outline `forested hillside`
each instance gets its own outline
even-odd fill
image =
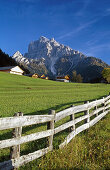
[[[0,49],[0,67],[11,66],[16,66],[17,65],[21,67],[25,72],[26,73],[28,74],[29,73],[28,69],[23,66],[24,65],[19,64],[11,57]]]
[[[16,61],[11,58],[8,54],[5,54],[0,48],[0,67],[9,66],[13,66],[17,65]]]

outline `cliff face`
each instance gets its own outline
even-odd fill
[[[65,46],[62,44],[60,44],[53,39],[55,38],[50,39],[50,40],[42,36],[39,40],[31,42],[28,47],[28,53],[25,53],[24,57],[25,56],[27,58],[36,59],[43,58],[45,59],[45,63],[48,68],[54,75],[57,74],[57,70],[55,68],[55,64],[59,58],[61,58],[63,56],[72,56],[72,60],[71,62],[75,64],[78,63],[79,59],[80,61],[81,59],[87,57],[81,53],[78,52],[67,46]]]
[[[32,74],[37,73],[40,75],[43,74],[47,74],[45,75],[49,74],[49,72],[46,67],[45,63],[45,59],[44,58],[34,59],[24,57],[18,50],[13,56],[12,58],[18,63],[21,65],[22,65],[28,70],[30,70],[28,71]]]
[[[96,78],[100,79],[102,75],[102,70],[106,67],[110,67],[110,66],[101,60],[97,58],[93,57],[89,57],[81,59],[77,64],[71,64],[70,59],[71,61],[71,56],[65,57],[67,56],[63,57],[58,60],[57,61],[55,65],[56,71],[57,69],[57,74],[61,75],[65,73],[66,74],[70,74],[68,75],[72,76],[72,72],[75,71],[83,77],[83,82],[91,82],[93,80],[98,79]]]
[[[88,57],[83,54],[82,53],[62,44],[60,44],[53,39],[54,38],[50,39],[50,40],[45,37],[41,36],[39,40],[31,42],[28,47],[28,53],[25,53],[24,57],[19,51],[14,54],[12,58],[14,59],[19,63],[26,67],[31,73],[46,74],[47,74],[51,76],[70,74],[68,75],[72,76],[72,71],[76,70],[78,74],[81,74],[83,78],[84,82],[89,82],[93,79],[98,78],[96,77],[101,77],[101,73],[104,67],[109,67],[109,65],[108,65],[101,60],[97,58],[93,57]]]

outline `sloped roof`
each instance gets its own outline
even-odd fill
[[[71,78],[67,75],[59,75],[61,76],[57,76],[56,79],[64,79],[69,80]]]
[[[44,74],[41,76],[42,78],[46,77]]]
[[[7,70],[11,70],[15,68],[19,68],[23,73],[24,71],[18,66],[9,66],[5,67],[0,67],[0,71]]]
[[[0,67],[0,70],[10,70],[15,67],[17,66],[8,66],[6,67]]]

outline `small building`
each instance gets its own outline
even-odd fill
[[[32,78],[40,78],[40,76],[36,73],[32,75]]]
[[[46,77],[44,74],[39,78],[48,80],[50,78]]]
[[[39,78],[43,79],[47,78],[46,77],[44,74]]]
[[[24,71],[18,66],[10,66],[6,67],[0,67],[0,71],[13,74],[22,75],[23,75]]]
[[[64,75],[66,76],[58,76],[56,77],[56,81],[65,82],[69,82],[70,78],[68,75]]]

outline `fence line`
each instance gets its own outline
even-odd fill
[[[0,149],[11,147],[10,152],[10,159],[11,160],[0,163],[0,169],[10,170],[11,169],[15,169],[22,165],[38,158],[44,155],[53,149],[53,136],[58,133],[64,130],[69,128],[70,132],[70,134],[65,138],[64,142],[59,145],[59,148],[62,148],[70,142],[76,135],[94,125],[95,124],[107,114],[110,112],[109,107],[110,109],[110,95],[102,99],[97,100],[90,102],[88,101],[81,105],[75,106],[73,105],[69,108],[59,112],[55,114],[55,110],[50,110],[48,115],[23,116],[23,113],[20,112],[15,114],[14,117],[0,118],[0,130],[10,129],[13,128],[12,136],[13,138],[12,139],[2,140],[0,142]],[[46,137],[48,138],[47,147],[34,152],[27,155],[20,156],[20,145],[24,143],[40,139]],[[24,136],[22,136],[22,127],[37,124],[44,123],[47,122],[47,130],[45,131],[39,132]],[[67,118],[65,117],[70,116],[70,121],[63,124],[55,128],[55,123],[62,119]],[[82,123],[79,125],[78,127],[78,123]],[[82,112],[84,113],[82,116]]]

